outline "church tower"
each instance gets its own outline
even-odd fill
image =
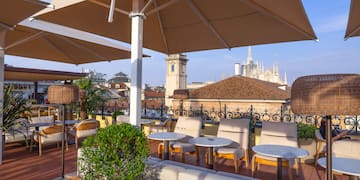
[[[167,70],[165,86],[166,89],[165,94],[165,105],[169,107],[172,106],[172,98],[168,97],[173,96],[174,90],[179,89],[185,89],[187,84],[187,76],[186,67],[188,59],[187,58],[185,54],[172,54],[167,56],[166,60],[167,66]]]

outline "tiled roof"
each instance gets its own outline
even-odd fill
[[[145,103],[146,101],[146,106],[148,109],[160,109],[162,104],[164,109],[165,107],[165,106],[161,101],[155,100],[142,100],[142,108],[144,108],[145,107]]]
[[[156,97],[163,98],[165,97],[165,92],[161,91],[147,90],[144,91],[144,96],[147,98],[152,98]]]
[[[290,92],[285,90],[285,91],[278,88],[280,85],[278,84],[240,76],[234,76],[224,80],[190,91],[190,98],[193,99],[247,99],[278,100],[282,100],[290,98]]]

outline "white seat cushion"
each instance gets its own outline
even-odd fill
[[[44,144],[59,142],[61,141],[63,133],[61,131],[60,133],[48,134],[42,135],[41,138],[41,143]],[[40,135],[36,134],[34,136],[35,141],[38,141],[38,136]]]
[[[226,154],[233,154],[235,155],[235,159],[239,159],[243,157],[243,151],[238,148],[225,147],[221,147],[219,148],[215,148],[215,153]]]
[[[194,152],[195,150],[195,146],[193,144],[181,142],[171,142],[170,144],[170,148],[180,148],[182,152]]]

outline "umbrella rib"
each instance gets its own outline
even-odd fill
[[[13,30],[14,30],[14,26],[12,26],[8,24],[1,22],[0,23],[0,27],[2,27],[6,29]]]
[[[219,40],[223,43],[223,45],[229,49],[230,49],[230,47],[225,40],[217,31],[214,27],[206,18],[195,5],[192,1],[193,0],[187,0],[187,2],[190,7],[193,11],[200,19],[211,31],[216,37]]]
[[[167,51],[169,51],[168,46],[167,40],[165,34],[163,26],[162,20],[160,16],[160,12],[158,11],[157,10],[156,14],[159,24],[162,37],[164,44],[165,47]],[[155,7],[157,7],[157,3],[155,0],[154,3]]]
[[[7,49],[8,49],[24,43],[40,37],[41,37],[44,32],[43,31],[39,31],[32,35],[23,39],[13,42],[15,43],[9,44],[9,45],[4,48]]]
[[[98,58],[104,60],[105,60],[107,59],[103,56],[93,51],[86,47],[82,46],[77,43],[70,40],[69,39],[62,36],[61,36],[54,34],[57,36],[62,39],[63,39],[68,42],[74,46],[84,50],[91,54],[95,55]]]
[[[51,7],[51,4],[43,1],[35,0],[24,0],[30,3],[36,4],[46,7]]]
[[[298,32],[302,34],[311,39],[317,40],[317,37],[305,31],[299,27],[294,24],[291,23],[285,19],[274,14],[273,12],[266,8],[262,6],[257,3],[250,0],[241,0],[245,3],[253,8],[257,10],[265,15],[270,16],[273,18],[286,25]],[[311,25],[310,26],[311,28]]]
[[[144,12],[154,0],[149,0],[140,12],[140,13],[144,13]]]
[[[74,59],[69,55],[63,52],[65,51],[61,49],[63,48],[58,47],[56,44],[46,37],[44,37],[45,42],[46,41],[52,46],[59,52],[63,54],[65,56],[70,60]],[[76,64],[75,62],[74,64]]]
[[[110,8],[110,5],[100,2],[96,0],[89,0],[89,2],[93,3],[100,6],[107,8]],[[127,16],[129,16],[130,12],[117,8],[115,8],[115,11],[123,14]]]
[[[166,3],[160,6],[153,9],[145,14],[147,16],[148,16],[165,8],[175,3],[176,2],[180,1],[178,0],[172,0],[170,1],[169,1]]]

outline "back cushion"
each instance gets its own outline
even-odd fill
[[[249,135],[249,127],[250,119],[230,119],[228,120],[224,119],[226,120],[221,120],[220,123],[217,134],[217,137],[221,137],[229,139],[233,141],[233,143],[229,146],[234,147],[240,147],[246,149],[248,149]]]
[[[297,127],[296,123],[286,123],[270,122],[266,122],[266,121],[262,123],[262,128],[261,133],[260,144],[272,144],[285,145],[289,146],[298,147],[297,138]]]
[[[126,115],[118,115],[116,118],[116,122],[121,123],[130,123],[130,117]]]
[[[349,158],[360,159],[360,141],[342,140],[338,140],[333,143],[333,155],[337,157],[342,157]]]
[[[200,136],[201,126],[201,122],[200,118],[190,117],[179,117],[179,118],[177,121],[174,132],[184,134],[191,137],[198,137]]]

